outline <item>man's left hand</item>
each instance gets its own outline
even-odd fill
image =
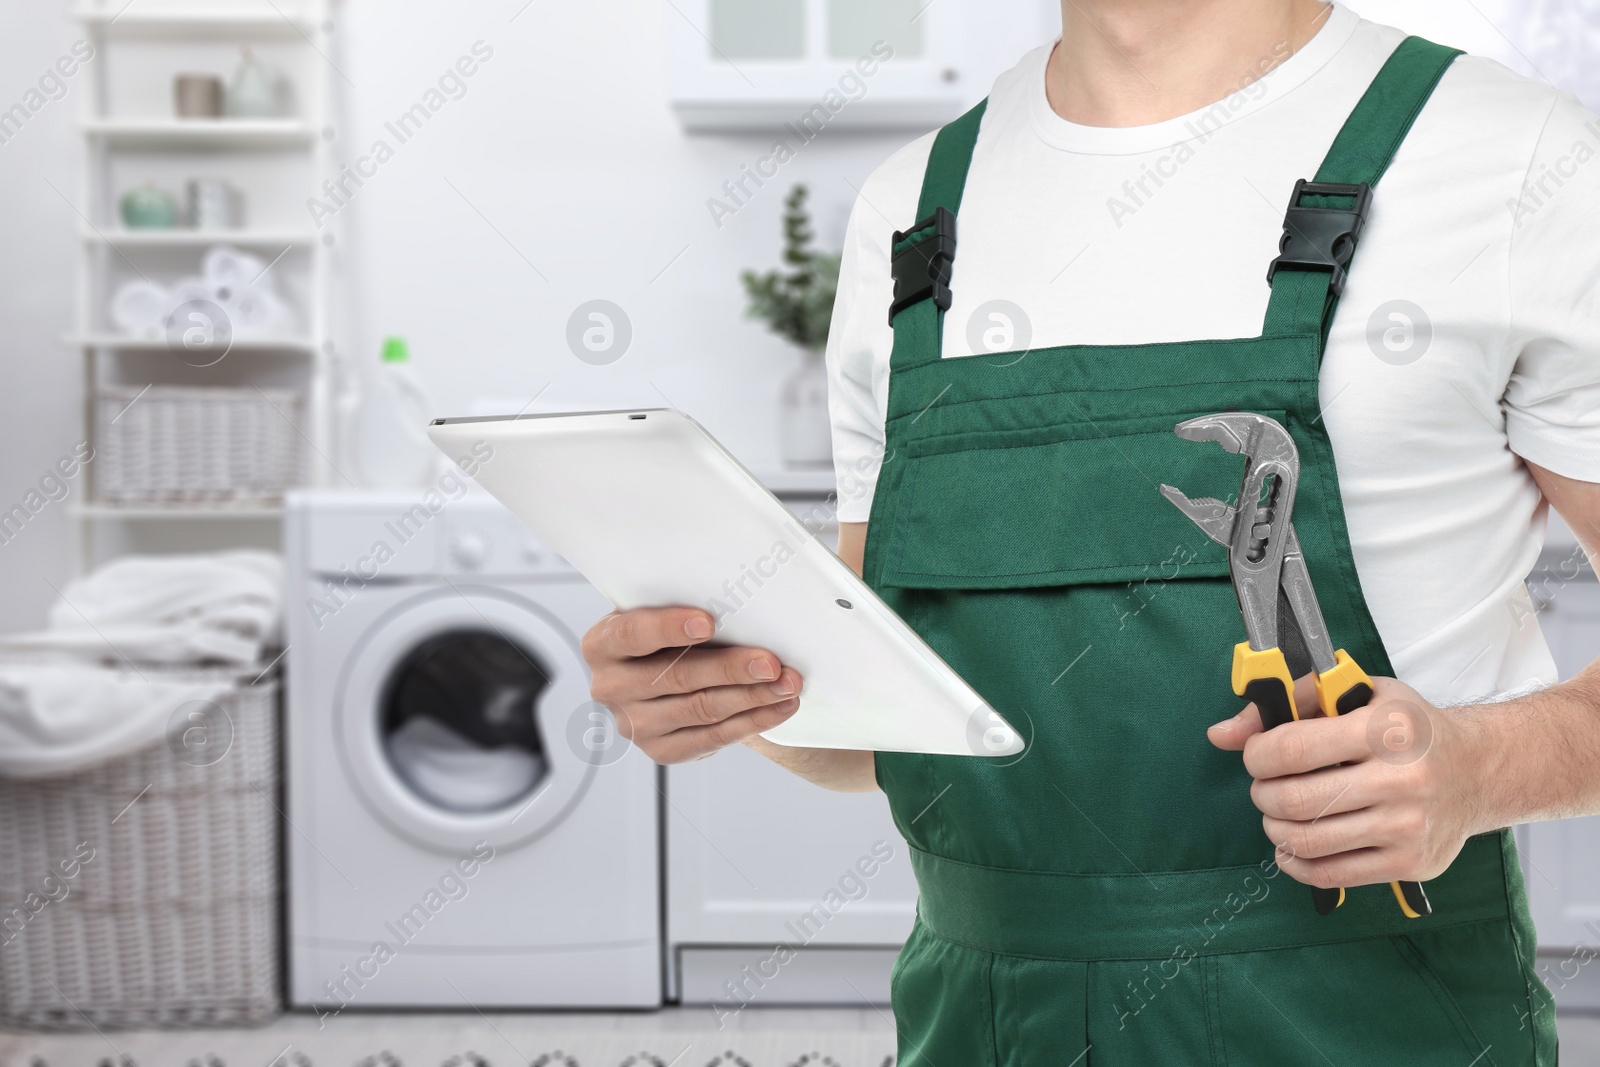
[[[1444,872],[1482,820],[1471,799],[1473,761],[1463,756],[1469,744],[1463,721],[1430,705],[1412,688],[1391,678],[1373,678],[1374,698],[1369,705],[1335,719],[1322,716],[1310,675],[1298,681],[1294,698],[1302,718],[1264,733],[1255,704],[1209,729],[1208,737],[1219,749],[1244,752],[1244,766],[1255,780],[1250,791],[1282,870],[1300,882],[1320,887],[1350,887],[1401,880],[1426,881]]]

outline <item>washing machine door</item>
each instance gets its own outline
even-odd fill
[[[334,733],[343,764],[367,807],[393,830],[417,844],[455,855],[482,839],[502,850],[532,841],[557,826],[583,797],[604,752],[583,740],[594,728],[595,706],[588,697],[589,676],[575,638],[537,604],[505,591],[486,587],[452,586],[420,593],[385,613],[368,631],[349,658],[336,696]]]

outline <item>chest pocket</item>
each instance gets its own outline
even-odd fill
[[[1212,445],[1181,440],[1172,433],[1176,423],[1207,411],[1004,430],[971,431],[920,438],[906,443],[899,501],[890,527],[880,585],[912,589],[1008,589],[1228,576],[1226,550],[1209,538],[1160,494],[1161,483],[1173,484],[1189,494],[1235,502],[1243,472],[1243,460]],[[1283,422],[1283,411],[1263,412]]]

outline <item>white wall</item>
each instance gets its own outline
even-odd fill
[[[45,103],[0,150],[0,215],[4,220],[0,250],[0,513],[24,502],[25,496],[81,439],[80,356],[58,340],[70,323],[73,296],[81,151],[73,123],[85,82],[81,72],[67,82],[65,97]],[[71,559],[66,501],[50,502],[9,542],[0,544],[0,630],[37,625],[55,594],[49,583],[61,584],[69,571]],[[80,34],[55,7],[32,5],[24,18],[21,5],[10,5],[0,20],[0,111],[17,104]]]
[[[773,417],[777,387],[797,358],[759,325],[745,320],[738,271],[776,264],[782,196],[794,180],[811,183],[821,242],[836,247],[857,186],[878,161],[913,135],[909,132],[858,134],[831,131],[807,146],[752,201],[718,229],[705,206],[724,181],[766,152],[770,137],[685,135],[669,109],[666,40],[674,6],[657,0],[564,3],[548,0],[344,0],[334,82],[348,108],[335,156],[352,161],[479,39],[494,50],[460,98],[449,103],[332,219],[343,259],[339,335],[342,351],[369,367],[383,334],[404,334],[444,413],[466,412],[483,396],[512,411],[548,385],[542,402],[672,403],[694,413],[757,469],[777,465]],[[0,253],[0,509],[10,507],[81,437],[78,354],[56,340],[70,322],[76,212],[45,181],[75,199],[80,153],[72,127],[78,86],[70,82],[66,99],[47,104],[0,153],[0,203],[7,205],[6,245]],[[0,545],[0,631],[36,626],[71,563],[66,507],[51,503],[12,543]],[[960,14],[973,55],[964,72],[975,93],[1026,48],[1047,38],[1051,0],[935,0]],[[1478,9],[1507,25],[1510,0],[1358,0],[1362,13],[1517,62],[1512,43]],[[0,107],[10,106],[78,35],[59,0],[53,10],[12,6],[0,19]],[[566,321],[577,304],[595,297],[617,302],[633,321],[632,347],[616,365],[595,368],[576,359],[565,345]]]
[[[462,414],[486,394],[512,412],[547,385],[544,401],[670,402],[695,414],[757,469],[777,464],[773,417],[779,381],[797,362],[789,347],[744,317],[739,270],[777,265],[780,203],[792,182],[808,182],[822,247],[838,247],[856,186],[875,165],[917,131],[864,134],[829,132],[807,146],[746,205],[718,227],[706,205],[723,183],[768,152],[772,136],[685,135],[669,107],[668,20],[681,17],[662,0],[616,0],[603,4],[560,4],[539,0],[516,16],[525,1],[451,6],[413,0],[351,0],[345,5],[343,70],[355,87],[341,153],[365,153],[376,136],[396,143],[383,129],[477,41],[494,50],[459,99],[448,104],[357,193],[348,212],[357,304],[344,346],[369,364],[384,333],[404,334],[443,411]],[[990,2],[972,27],[974,98],[1013,57],[1050,34],[1037,12],[1050,10],[1047,0]],[[575,358],[564,339],[568,318],[579,304],[598,297],[620,304],[633,323],[632,345],[620,362],[597,368]]]
[[[1489,56],[1526,75],[1537,77],[1578,94],[1592,108],[1600,107],[1600,28],[1593,4],[1585,0],[1344,0],[1346,6],[1375,21],[1406,28],[1410,32],[1480,55]]]

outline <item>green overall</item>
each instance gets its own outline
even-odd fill
[[[1329,270],[1279,269],[1261,337],[1147,345],[1073,346],[941,360],[942,310],[926,298],[895,313],[885,457],[870,519],[864,575],[889,603],[1030,742],[1022,756],[977,758],[878,753],[875,771],[910,850],[920,890],[917,924],[893,971],[892,991],[902,1067],[1147,1067],[1172,1064],[1503,1067],[1555,1063],[1552,1001],[1532,969],[1535,939],[1510,831],[1474,836],[1447,872],[1427,884],[1433,916],[1404,919],[1387,885],[1353,888],[1337,913],[1316,915],[1309,890],[1275,866],[1240,756],[1209,745],[1205,728],[1228,713],[1231,648],[1245,636],[1223,552],[1157,492],[1162,481],[1226,500],[1237,494],[1243,460],[1174,437],[1177,421],[1232,408],[1279,419],[1294,437],[1304,466],[1293,517],[1333,637],[1375,676],[1393,673],[1354,570],[1332,449],[1320,416],[1318,369],[1337,293]],[[1391,57],[1338,136],[1315,180],[1375,185],[1455,53],[1412,37]],[[958,210],[983,104],[939,132],[927,165],[917,218]],[[930,238],[931,227],[903,236],[899,249]]]

